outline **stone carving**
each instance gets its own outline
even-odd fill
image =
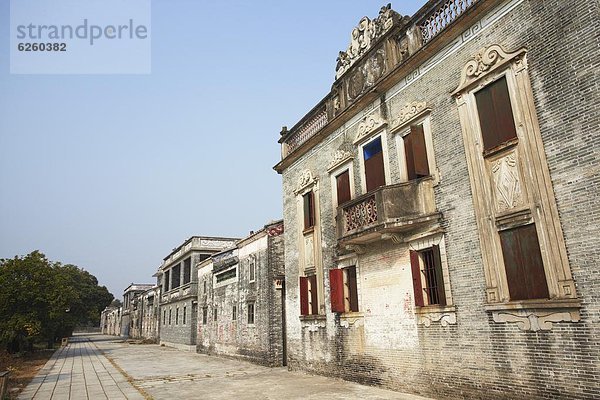
[[[497,45],[492,45],[488,47],[481,49],[464,67],[461,74],[461,78],[459,86],[453,93],[455,94],[471,84],[471,83],[498,66],[503,64],[512,59],[517,58],[517,63],[522,64],[520,59],[525,52],[524,48],[512,53],[508,53],[503,50],[501,46]]]
[[[312,171],[305,169],[300,174],[298,181],[296,193],[298,193],[311,184],[315,183],[317,179],[313,176]]]
[[[346,250],[351,251],[357,254],[363,254],[365,253],[365,249],[363,246],[359,245],[354,245],[350,244],[352,245],[346,245],[345,248]]]
[[[356,138],[354,142],[356,143],[367,136],[378,128],[383,125],[383,122],[376,114],[372,114],[367,116],[359,123],[358,128],[358,132]]]
[[[267,235],[271,237],[279,236],[280,235],[284,233],[284,224],[282,223],[275,226],[271,227],[267,230]]]
[[[306,268],[310,268],[315,266],[314,251],[314,239],[312,234],[310,234],[304,237],[304,254],[305,264]]]
[[[346,52],[340,51],[337,59],[336,70],[336,79],[339,79],[361,56],[365,54],[378,39],[393,26],[394,21],[400,15],[391,9],[391,3],[381,8],[377,18],[371,20],[367,17],[363,17],[359,22],[358,26],[352,30],[350,44]]]
[[[419,325],[423,325],[426,327],[430,327],[432,322],[440,322],[441,326],[445,327],[449,325],[456,325],[457,321],[456,318],[456,314],[453,312],[446,312],[442,313],[430,312],[432,313],[417,314],[418,318],[417,323]]]
[[[393,127],[402,126],[405,122],[409,121],[427,109],[427,105],[426,102],[422,102],[412,101],[414,102],[406,103],[400,110],[397,118],[393,120],[392,125]]]
[[[404,238],[402,235],[395,233],[383,233],[381,237],[382,240],[390,240],[395,244],[403,244],[404,242]]]
[[[386,71],[386,63],[385,65],[386,55],[385,50],[382,48],[377,50],[377,51],[352,73],[347,82],[348,88],[348,96],[349,100],[355,99],[367,89],[375,84]]]
[[[328,165],[328,170],[331,170],[345,162],[353,158],[353,153],[348,150],[342,149],[338,149],[334,154],[331,160]]]
[[[224,249],[233,246],[233,242],[229,241],[225,241],[213,240],[202,239],[200,243],[201,248],[202,247],[215,248],[220,248]]]
[[[553,323],[562,322],[578,322],[580,319],[579,311],[549,311],[545,312],[521,310],[516,310],[514,311],[497,311],[493,312],[493,321],[500,323],[504,322],[509,323],[516,323],[519,329],[525,331],[532,331],[536,332],[541,330],[546,331],[552,330]]]
[[[513,208],[521,203],[522,198],[521,194],[521,190],[516,160],[513,153],[496,161],[492,166],[492,174],[496,193],[497,205],[500,211]]]

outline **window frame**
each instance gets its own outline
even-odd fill
[[[248,301],[247,304],[247,325],[255,325],[256,315],[256,302],[254,301]],[[252,311],[252,312],[249,311],[253,310]],[[253,316],[252,317],[252,318],[249,317]]]
[[[395,127],[392,131],[395,137],[396,145],[396,153],[398,161],[398,165],[400,172],[400,182],[409,182],[407,161],[405,143],[405,137],[411,133],[411,126],[422,126],[425,142],[427,161],[430,176],[434,178],[434,185],[439,184],[439,172],[437,167],[432,134],[430,110],[424,106],[422,111],[416,114]]]
[[[364,147],[370,144],[378,138],[381,138],[382,155],[384,172],[384,186],[390,185],[392,181],[391,178],[391,174],[389,158],[388,154],[389,150],[387,139],[387,129],[377,130],[378,133],[363,137],[358,145],[359,158],[359,165],[361,176],[360,182],[362,193],[367,193],[367,180],[365,166],[364,151]],[[378,190],[376,188],[370,191]]]
[[[252,283],[256,281],[256,263],[257,261],[255,257],[251,256],[249,259],[248,268],[248,283]]]
[[[337,189],[337,177],[343,173],[347,170],[349,175],[350,197],[350,201],[356,197],[355,190],[355,182],[354,177],[353,164],[352,160],[347,162],[340,165],[329,171],[332,195],[332,203],[335,209],[341,205],[338,200]]]

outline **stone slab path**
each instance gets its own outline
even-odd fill
[[[336,379],[296,372],[290,372],[285,368],[268,368],[246,362],[199,354],[159,346],[124,343],[120,338],[92,334],[75,338],[68,347],[58,351],[22,393],[19,399],[127,399],[229,399],[244,400],[263,399],[267,400],[296,399],[310,400],[315,399],[367,399],[428,400],[422,397],[395,392]]]

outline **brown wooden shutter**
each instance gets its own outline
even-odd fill
[[[304,229],[310,228],[314,226],[314,193],[315,192],[311,191],[303,195],[304,225]]]
[[[341,313],[345,312],[344,291],[344,287],[343,270],[339,269],[333,269],[329,271],[330,283],[330,290],[331,304],[332,312],[337,312]]]
[[[315,315],[318,314],[318,306],[317,285],[317,279],[316,275],[311,275],[313,276],[308,277],[308,279],[310,283],[311,305],[311,314]]]
[[[443,276],[443,272],[441,260],[440,250],[438,245],[432,245],[433,257],[435,272],[437,294],[438,300],[438,304],[442,306],[446,306],[446,298],[444,281]]]
[[[350,311],[357,312],[359,311],[358,302],[357,286],[356,269],[355,265],[347,268],[347,281],[349,292]]]
[[[408,179],[411,180],[416,179],[430,175],[426,147],[423,125],[414,125],[410,127],[411,132],[404,137],[404,142]]]
[[[300,293],[300,307],[301,315],[307,315],[309,314],[308,303],[309,305],[308,298],[308,278],[306,277],[300,277],[299,279]]]
[[[376,154],[365,160],[365,167],[366,185],[367,191],[373,190],[385,185],[385,177],[383,157],[383,152],[381,151]]]
[[[345,203],[351,199],[350,185],[349,176],[349,171],[347,170],[342,173],[336,177],[337,191],[337,201],[338,205]]]
[[[510,300],[542,299],[549,298],[547,282],[545,274],[535,226],[533,223],[525,226],[499,232],[510,296]]]
[[[517,137],[512,108],[506,80],[504,77],[487,86],[475,94],[480,124],[484,146],[484,150],[490,150],[508,141]]]
[[[417,251],[410,250],[410,258],[412,274],[414,294],[415,304],[417,306],[424,306],[423,292],[423,288],[421,282],[421,275],[419,259],[419,255]]]

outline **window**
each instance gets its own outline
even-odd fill
[[[385,185],[385,177],[383,153],[381,137],[377,137],[377,138],[363,146],[364,168],[365,172],[366,190],[368,192],[377,188]]]
[[[254,259],[251,259],[249,263],[249,282],[253,282],[255,281],[256,269],[256,263]]]
[[[170,308],[169,313],[169,325],[171,325],[172,321],[172,311]]]
[[[217,306],[214,306],[213,311],[213,320],[216,321],[217,321],[218,317],[218,310]]]
[[[300,297],[301,315],[314,315],[318,314],[318,308],[317,285],[317,279],[316,275],[312,275],[307,277],[300,277]]]
[[[337,204],[339,205],[345,203],[351,199],[351,194],[349,170],[345,170],[345,171],[335,177],[336,181],[337,197]]]
[[[166,310],[164,310],[163,315],[163,325],[166,325]]]
[[[164,284],[163,291],[166,292],[170,290],[170,270],[167,270],[164,274]]]
[[[536,231],[534,223],[499,232],[509,292],[511,300],[542,299],[549,297],[548,288]]]
[[[514,306],[506,302],[536,299],[560,300],[560,302],[547,302],[544,311],[539,311],[529,302],[526,309],[536,317],[558,310],[569,320],[575,320],[579,311],[573,311],[579,304],[569,262],[536,112],[535,100],[527,70],[527,51],[523,49],[508,53],[500,45],[491,45],[466,63],[461,74],[461,81],[453,94],[458,105],[476,215],[485,276],[488,308],[496,322],[503,322],[508,317],[501,311]],[[483,69],[473,68],[473,64],[481,66],[482,60],[491,60]]]
[[[233,321],[237,320],[237,306],[235,305],[233,305],[232,310],[232,319]]]
[[[186,323],[187,312],[187,308],[185,305],[183,308],[183,325],[187,324]]]
[[[175,265],[171,270],[171,280],[172,282],[171,289],[174,289],[180,286],[180,277],[181,269],[180,264]]]
[[[191,258],[187,258],[183,263],[184,267],[183,282],[183,284],[186,284],[190,282],[191,280]]]
[[[506,77],[503,77],[488,85],[476,93],[475,96],[485,153],[495,149],[517,138],[517,134],[506,80]]]
[[[254,324],[255,322],[255,303],[253,302],[248,302],[248,324]]]
[[[178,325],[179,319],[179,307],[176,308],[175,324],[176,325]]]
[[[207,287],[207,283],[206,278],[203,282],[203,294],[206,295]]]
[[[218,283],[231,279],[235,278],[237,275],[237,268],[232,268],[216,275],[216,282]]]
[[[359,312],[356,272],[356,266],[351,266],[341,269],[334,269],[330,270],[330,280],[331,300],[332,312]]]
[[[410,251],[410,260],[412,272],[414,293],[415,305],[420,306],[437,305],[444,306],[447,304],[441,259],[439,245],[433,245],[433,247],[417,251],[413,250]]]
[[[428,176],[430,175],[429,166],[427,155],[423,124],[410,126],[410,133],[403,137],[408,180],[412,180]]]
[[[311,228],[315,226],[314,205],[314,191],[309,191],[303,195],[303,201],[304,223],[304,229],[306,230]]]
[[[202,322],[204,325],[207,324],[208,307],[203,307],[202,312]]]

